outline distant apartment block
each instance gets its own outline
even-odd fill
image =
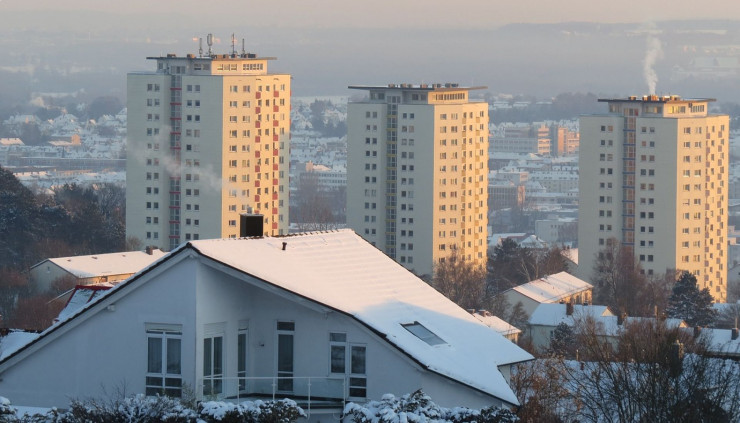
[[[716,115],[708,113],[710,99],[683,99],[677,96],[650,96],[598,100],[607,103],[609,112],[581,117],[579,243],[579,274],[584,278],[590,277],[598,252],[614,239],[631,249],[647,274],[662,274],[668,269],[687,270],[695,275],[701,288],[708,287],[717,302],[725,302],[727,293],[727,238],[729,143],[729,118],[725,115]]]
[[[524,205],[525,201],[526,190],[524,185],[518,185],[508,180],[496,179],[489,182],[488,189],[488,202],[489,210],[497,210],[515,208],[520,208]]]
[[[543,124],[539,123],[530,125],[523,125],[507,126],[498,134],[492,136],[490,148],[492,153],[531,153],[541,155],[551,155],[551,144],[549,128]]]
[[[268,62],[274,58],[234,52],[230,54],[220,54],[150,57],[156,64],[156,71],[128,74],[127,209],[127,236],[135,236],[147,244],[170,250],[182,242],[193,239],[238,237],[239,213],[249,210],[264,215],[265,234],[288,234],[290,119],[291,75],[268,73]]]
[[[567,127],[556,124],[552,124],[549,128],[549,137],[551,141],[550,154],[553,156],[561,156],[578,154],[580,139],[580,135],[578,131],[573,131]]]
[[[390,84],[386,86],[350,86],[368,92],[368,99],[349,103],[348,110],[347,223],[349,227],[404,266],[418,274],[431,275],[436,264],[455,251],[466,259],[483,265],[486,259],[487,215],[488,106],[486,102],[470,101],[469,91],[483,87],[461,87],[457,84],[431,85]]]

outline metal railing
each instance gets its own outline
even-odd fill
[[[252,400],[272,400],[288,398],[294,400],[310,417],[312,408],[342,408],[347,401],[347,379],[341,376],[337,377],[209,377],[201,379],[197,385],[196,397],[200,400],[214,400],[236,402]]]

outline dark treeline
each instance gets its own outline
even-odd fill
[[[52,194],[35,194],[28,188],[22,185],[14,175],[6,169],[0,168],[0,234],[0,267],[8,267],[21,271],[48,257],[101,253],[120,251],[125,248],[125,189],[108,183],[85,188],[77,185],[67,185],[54,190]]]

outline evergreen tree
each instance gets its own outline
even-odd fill
[[[575,335],[573,329],[567,323],[562,322],[554,329],[550,344],[550,349],[553,354],[564,356],[568,356],[573,352],[575,341]]]
[[[688,272],[684,271],[674,285],[668,304],[666,312],[669,317],[682,319],[691,326],[708,326],[713,324],[717,316],[717,312],[712,308],[713,298],[707,288],[700,290],[694,275]]]

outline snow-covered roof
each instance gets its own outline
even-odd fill
[[[162,250],[154,249],[151,254],[141,251],[133,251],[127,252],[54,258],[47,259],[78,278],[86,278],[112,275],[133,274],[146,267],[154,262],[166,254]],[[42,265],[44,262],[34,265],[34,267]]]
[[[740,356],[740,337],[732,340],[732,329],[725,329],[701,328],[701,334],[706,337],[707,347],[711,353],[722,355],[729,355]]]
[[[521,330],[500,318],[491,314],[487,312],[477,312],[473,314],[473,315],[487,326],[500,334],[504,336],[521,333]]]
[[[70,316],[74,314],[84,306],[100,296],[106,291],[113,287],[111,284],[98,284],[94,285],[77,285],[74,289],[67,303],[57,317],[56,321],[66,320]]]
[[[538,305],[529,320],[529,324],[535,326],[543,326],[556,327],[561,323],[565,323],[570,326],[574,326],[579,321],[588,318],[592,318],[600,327],[600,332],[607,336],[617,336],[623,328],[646,322],[654,322],[655,317],[625,317],[622,324],[619,323],[619,318],[611,312],[607,306],[593,305],[574,305],[572,315],[567,315],[567,304],[558,304],[547,303]],[[670,318],[665,320],[666,327],[671,328],[686,328],[686,323],[680,319]]]
[[[6,335],[0,338],[0,360],[2,360],[14,353],[21,348],[39,337],[41,334],[17,330],[13,330]]]
[[[546,303],[538,305],[532,314],[529,320],[529,325],[547,326],[551,326],[555,327],[561,323],[565,323],[572,326],[577,318],[593,317],[598,321],[602,321],[601,317],[614,316],[607,306],[593,305],[583,306],[585,305],[573,305],[573,314],[567,315],[567,305],[558,303]]]
[[[534,358],[528,353],[493,331],[469,313],[458,306],[350,230],[341,230],[334,232],[306,234],[285,238],[225,239],[190,241],[184,248],[190,245],[201,254],[287,290],[350,315],[367,326],[384,335],[386,340],[430,370],[470,386],[513,404],[519,403],[497,367]],[[402,325],[417,322],[446,342],[440,345],[431,346],[413,334]]]
[[[556,274],[547,276],[512,288],[511,289],[529,298],[541,303],[548,303],[557,302],[563,299],[580,292],[586,291],[593,288],[591,284],[565,272],[561,272]]]
[[[17,145],[24,145],[23,141],[19,138],[0,138],[0,145],[4,146]]]

